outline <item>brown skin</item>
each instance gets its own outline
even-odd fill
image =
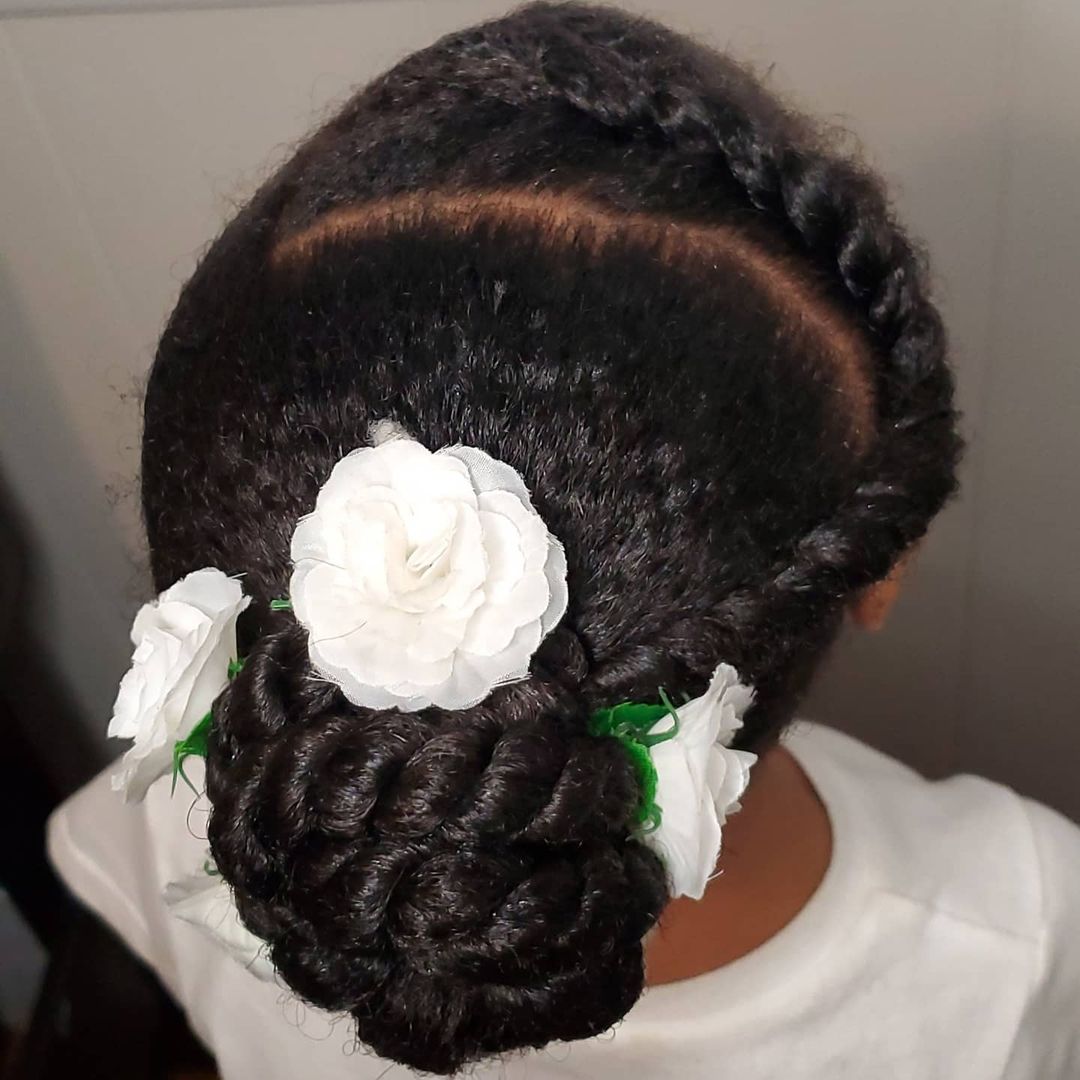
[[[699,975],[734,961],[773,937],[799,913],[819,886],[831,860],[832,836],[827,812],[805,773],[785,747],[777,745],[764,752],[753,769],[751,782],[742,800],[742,809],[725,823],[723,848],[718,871],[700,901],[681,898],[671,901],[646,943],[646,978],[648,985],[659,985]],[[849,606],[850,618],[863,629],[880,630],[895,601],[908,558],[904,556],[889,577],[861,593]]]

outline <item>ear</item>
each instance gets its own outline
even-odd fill
[[[903,578],[914,554],[914,549],[909,549],[897,561],[887,577],[869,586],[856,595],[849,605],[849,613],[854,622],[862,629],[870,631],[877,631],[883,628],[899,594]]]

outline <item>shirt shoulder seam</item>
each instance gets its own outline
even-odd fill
[[[1005,785],[993,784],[995,788],[1005,795],[1022,821],[1037,878],[1036,886],[1037,890],[1035,906],[1036,916],[1036,929],[1026,932],[938,904],[933,898],[913,895],[891,884],[887,884],[883,887],[892,894],[968,925],[997,933],[1003,936],[1037,945],[1040,951],[1039,960],[1039,977],[1045,972],[1047,958],[1046,953],[1046,928],[1047,918],[1045,870],[1039,844],[1023,798],[1011,788]],[[971,776],[976,780],[993,783],[977,776]]]
[[[942,905],[930,898],[913,895],[890,884],[882,884],[882,891],[897,898],[932,911],[954,921],[973,928],[993,933],[1002,937],[1038,947],[1040,951],[1040,972],[1045,961],[1045,934],[1042,928],[1033,933],[1027,933],[997,924],[990,920],[977,918]]]

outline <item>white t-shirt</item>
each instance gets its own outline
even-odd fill
[[[1080,1079],[1080,829],[1056,813],[997,784],[966,775],[933,784],[892,759],[830,729],[800,721],[784,738],[822,798],[833,826],[833,860],[819,889],[795,919],[769,942],[729,965],[689,980],[649,989],[612,1034],[519,1056],[476,1070],[477,1080],[625,1080],[628,1076],[666,1080],[1074,1080]],[[204,807],[169,793],[168,780],[155,785],[142,807],[124,806],[101,775],[61,807],[50,822],[50,856],[73,891],[98,913],[156,970],[216,1059],[224,1080],[395,1080],[412,1074],[355,1048],[348,1022],[302,1006],[281,987],[261,982],[200,931],[170,915],[160,898],[165,883],[190,873],[204,859]]]

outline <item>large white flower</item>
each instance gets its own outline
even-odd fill
[[[228,683],[228,665],[236,656],[236,618],[251,600],[243,595],[240,583],[216,569],[207,568],[189,574],[141,608],[134,621],[131,636],[135,648],[131,666],[121,682],[108,729],[109,736],[135,740],[112,777],[113,789],[123,791],[129,801],[142,799],[152,782],[171,768],[174,742],[186,737],[210,708],[214,699]]]
[[[659,827],[643,836],[644,841],[662,858],[668,870],[672,896],[685,895],[699,900],[713,872],[721,849],[721,829],[727,816],[739,809],[739,799],[745,790],[756,754],[732,749],[728,745],[742,725],[742,717],[752,700],[754,691],[739,682],[736,670],[728,664],[719,664],[704,695],[678,707],[678,735],[652,747],[650,754],[657,773],[656,802],[662,814]]]
[[[474,447],[455,445],[432,452],[385,422],[374,427],[375,445],[355,450],[337,463],[318,495],[314,512],[299,522],[292,541],[293,573],[289,589],[294,613],[308,632],[311,664],[358,706],[414,711],[431,705],[462,710],[484,699],[496,685],[526,677],[535,648],[565,613],[567,599],[565,552],[535,510],[523,480],[513,468]]]

